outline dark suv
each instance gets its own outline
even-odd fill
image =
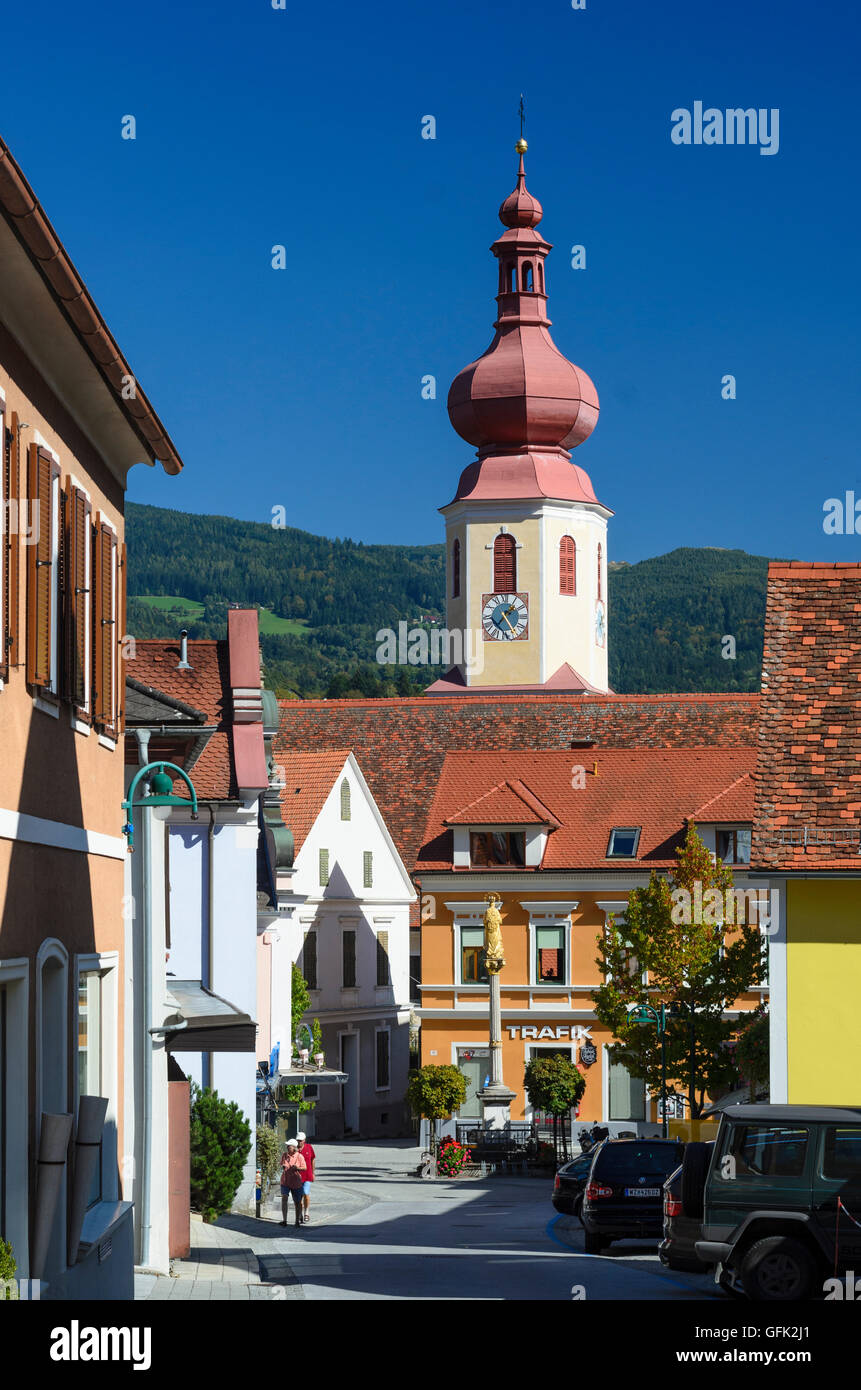
[[[737,1105],[725,1110],[715,1145],[687,1144],[682,1173],[682,1200],[685,1216],[701,1220],[701,1237],[696,1243],[697,1257],[717,1268],[718,1281],[727,1291],[760,1301],[795,1301],[821,1295],[825,1279],[861,1267],[861,1108],[784,1105]]]
[[[615,1239],[661,1237],[663,1228],[663,1185],[667,1177],[681,1162],[684,1145],[677,1140],[643,1139],[605,1140],[596,1151],[583,1197],[581,1217],[585,1230],[585,1251],[596,1255]]]

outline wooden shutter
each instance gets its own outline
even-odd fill
[[[329,849],[319,848],[319,886],[327,886],[329,882]]]
[[[494,590],[499,593],[516,591],[516,543],[513,536],[506,534],[498,535],[494,543]]]
[[[116,677],[116,600],[115,567],[117,539],[114,531],[97,515],[95,535],[93,574],[95,631],[93,693],[94,718],[111,736],[117,732],[117,712],[115,691]]]
[[[124,542],[119,550],[117,608],[118,621],[115,636],[115,648],[117,664],[117,730],[121,733],[125,726],[125,666],[122,647],[126,629],[127,569],[126,544]]]
[[[574,540],[569,536],[563,536],[560,545],[560,565],[559,590],[562,595],[574,595],[576,591],[576,583],[575,560],[576,552]]]
[[[91,607],[91,505],[85,493],[68,479],[66,488],[65,563],[64,568],[65,590],[65,673],[64,694],[84,714],[87,704],[87,662]]]
[[[51,679],[51,659],[57,615],[54,606],[54,528],[53,481],[59,474],[59,468],[46,450],[34,444],[29,447],[27,493],[30,505],[31,520],[38,529],[38,537],[28,547],[27,656],[27,681],[34,686],[49,686]]]
[[[363,887],[368,888],[373,887],[373,855],[372,851],[365,851],[363,854]]]
[[[377,933],[376,974],[376,983],[378,987],[389,986],[389,957],[388,948],[389,934],[387,930],[382,930]]]
[[[3,537],[2,567],[3,609],[0,636],[0,676],[6,678],[11,668],[20,664],[18,645],[19,563],[21,531],[29,524],[25,498],[22,505],[20,494],[18,440],[18,415],[13,412],[11,416],[11,427],[3,433],[3,499],[6,504],[6,525]],[[2,422],[5,427],[5,411]]]

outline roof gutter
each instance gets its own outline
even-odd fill
[[[0,210],[103,379],[116,406],[139,439],[152,462],[160,461],[166,473],[176,475],[182,470],[182,463],[175,447],[117,344],[29,184],[4,141],[0,138]],[[126,398],[123,393],[130,380],[136,385],[134,398]]]

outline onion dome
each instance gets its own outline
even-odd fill
[[[526,189],[523,155],[527,142],[519,141],[520,161],[516,188],[502,204],[498,213],[506,230],[491,248],[499,263],[498,315],[495,336],[485,353],[462,370],[452,383],[447,402],[452,425],[460,436],[478,448],[479,460],[489,455],[518,454],[531,449],[565,454],[588,438],[598,421],[599,405],[596,388],[587,374],[561,354],[550,337],[544,265],[546,255],[552,248],[535,229],[542,216],[541,204]]]

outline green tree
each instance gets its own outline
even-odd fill
[[[436,1146],[437,1120],[447,1119],[466,1102],[467,1094],[467,1078],[459,1068],[451,1064],[428,1064],[410,1074],[407,1087],[407,1098],[413,1113],[431,1121],[431,1143],[434,1153]]]
[[[743,1025],[738,1035],[735,1048],[735,1060],[738,1067],[740,1078],[749,1086],[752,1100],[756,1099],[756,1092],[768,1084],[770,1072],[770,1024],[768,1012],[764,1008],[753,1011],[752,1015],[743,1020]]]
[[[294,962],[292,966],[291,983],[291,1027],[293,1039],[295,1038],[301,1020],[310,1006],[310,992],[307,984],[299,968]]]
[[[579,1102],[586,1088],[586,1079],[569,1057],[552,1053],[533,1057],[527,1064],[524,1076],[524,1086],[530,1103],[534,1110],[544,1111],[553,1115],[554,1147],[558,1154],[558,1125],[559,1117],[569,1112],[571,1108]],[[567,1142],[563,1126],[562,1141],[563,1154],[567,1157]]]
[[[202,1088],[191,1082],[190,1155],[191,1202],[202,1213],[205,1221],[210,1222],[228,1210],[240,1185],[251,1140],[251,1127],[236,1103],[223,1100],[215,1090]]]
[[[738,1024],[725,1017],[739,995],[759,985],[764,977],[765,957],[760,927],[745,921],[746,911],[735,912],[735,899],[726,895],[733,886],[732,872],[719,860],[714,860],[692,824],[671,876],[652,872],[648,886],[630,892],[623,931],[611,916],[604,933],[598,937],[598,964],[605,981],[592,995],[599,1021],[608,1026],[619,1041],[610,1048],[612,1060],[623,1063],[632,1075],[645,1081],[653,1094],[661,1091],[661,1045],[654,1022],[634,1023],[628,1010],[664,1004],[667,1010],[666,1055],[669,1096],[677,1093],[674,1079],[684,1079],[692,1119],[700,1116],[707,1092],[735,1082],[731,1043]],[[727,904],[733,911],[725,921]]]
[[[0,1238],[0,1296],[5,1301],[11,1301],[17,1299],[17,1286],[14,1282],[17,1269],[16,1262],[11,1244]]]

